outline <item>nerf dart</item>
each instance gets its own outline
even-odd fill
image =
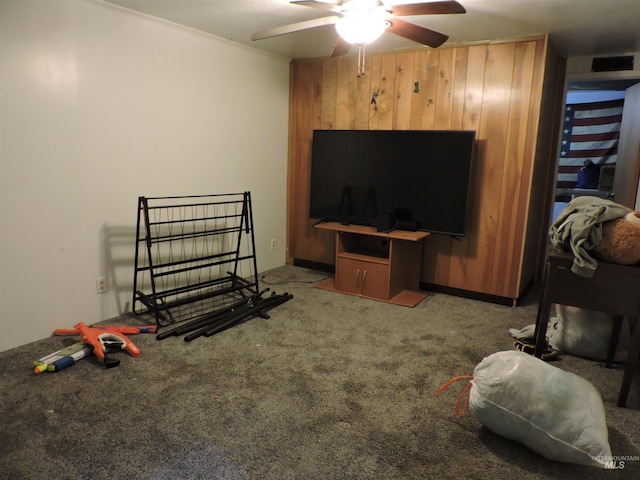
[[[78,361],[83,358],[91,354],[91,348],[83,344],[83,346],[80,350],[76,352],[59,359],[51,363],[47,367],[47,371],[52,372],[57,372],[63,369],[73,365]]]
[[[114,326],[102,325],[90,327],[80,321],[73,329],[58,329],[54,331],[54,335],[58,335],[79,334],[84,342],[107,368],[117,367],[121,361],[109,358],[105,355],[108,348],[118,348],[126,350],[132,356],[137,357],[140,355],[140,351],[136,345],[128,338],[125,335],[144,333],[155,333],[157,327],[154,325],[141,327],[123,326]]]
[[[43,372],[48,370],[48,366],[53,363],[67,356],[75,354],[80,351],[84,348],[84,342],[78,342],[73,344],[41,358],[40,360],[34,362],[34,373],[39,374]]]

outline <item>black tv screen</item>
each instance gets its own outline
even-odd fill
[[[475,131],[396,130],[314,130],[313,134],[309,216],[314,219],[352,224],[377,226],[384,219],[392,218],[398,228],[420,230],[463,237],[466,233],[471,175],[475,148]]]

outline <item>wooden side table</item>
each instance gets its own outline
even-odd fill
[[[621,387],[617,404],[621,407],[625,407],[631,383],[637,368],[640,345],[640,328],[636,328],[640,317],[640,267],[622,265],[605,262],[599,262],[593,277],[585,278],[571,272],[574,255],[552,247],[546,263],[544,277],[544,285],[537,316],[535,334],[535,356],[540,358],[547,345],[546,334],[551,307],[555,303],[599,311],[627,318],[631,329],[631,339]],[[615,350],[621,321],[614,326],[611,344]]]

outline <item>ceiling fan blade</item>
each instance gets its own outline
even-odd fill
[[[337,4],[313,0],[295,0],[288,3],[302,6],[306,6],[326,10],[332,11],[339,12]]]
[[[456,1],[438,1],[432,2],[393,5],[391,8],[392,14],[399,16],[426,15],[437,14],[455,14],[466,13],[466,9],[461,4]]]
[[[256,32],[251,36],[253,41],[277,36],[313,28],[328,25],[333,25],[341,17],[335,16],[330,16],[286,25]]]
[[[390,21],[391,25],[386,30],[386,32],[390,32],[400,36],[431,47],[436,48],[443,44],[449,37],[449,36],[426,28],[394,17]]]
[[[339,57],[345,55],[351,50],[352,44],[343,39],[342,37],[338,36],[338,40],[331,54],[332,58]]]

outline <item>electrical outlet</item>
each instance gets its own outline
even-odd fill
[[[270,246],[271,250],[275,250],[276,248],[276,239],[274,238],[272,238],[270,244]]]
[[[96,292],[97,294],[101,294],[106,292],[106,278],[104,277],[100,277],[96,278]]]

